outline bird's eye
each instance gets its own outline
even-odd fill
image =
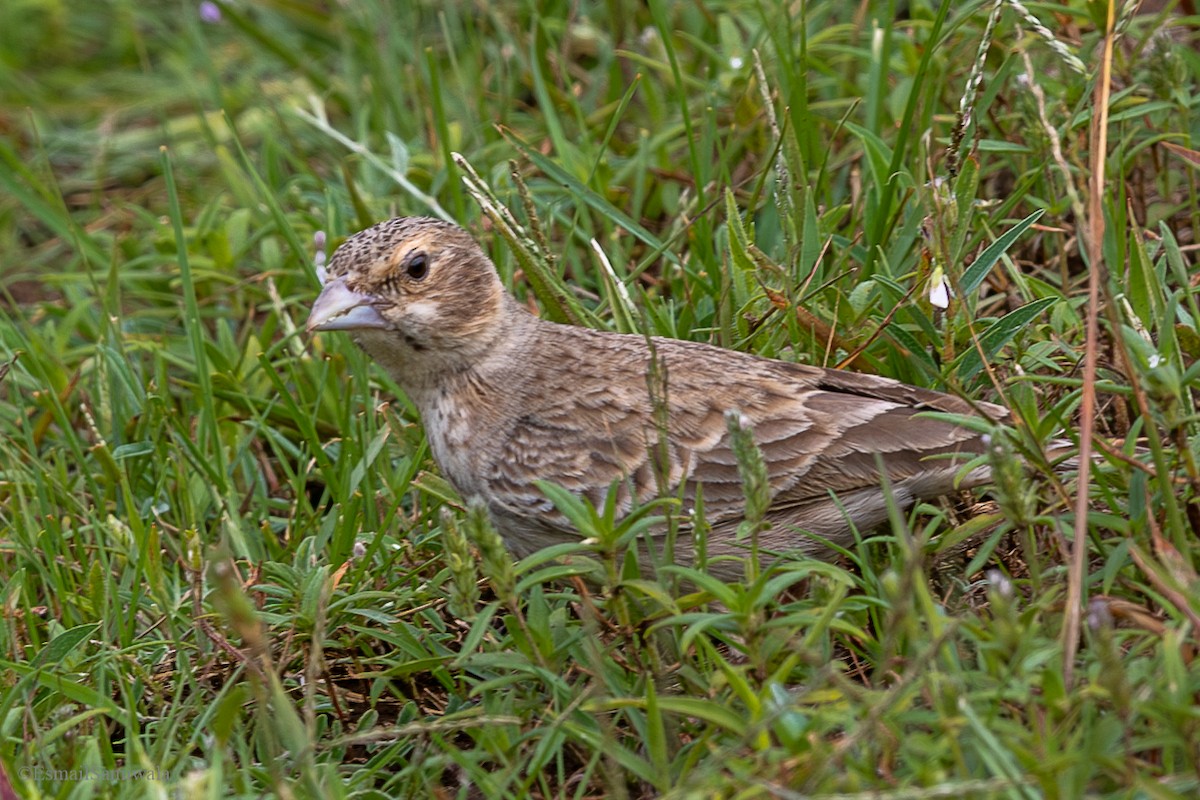
[[[414,280],[421,280],[428,274],[428,263],[425,253],[416,253],[409,258],[406,265],[405,270],[408,277]]]

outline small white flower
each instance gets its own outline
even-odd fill
[[[930,303],[934,306],[943,309],[948,308],[949,302],[949,286],[942,275],[936,274],[931,286],[929,296]]]
[[[1014,588],[1011,580],[1000,571],[995,569],[987,570],[986,576],[989,582],[1001,597],[1010,598],[1014,595]]]
[[[1163,363],[1163,359],[1158,353],[1154,353],[1148,357],[1148,365],[1151,369],[1155,369]]]
[[[317,230],[313,236],[313,241],[316,252],[314,258],[314,263],[315,271],[319,281],[322,286],[326,283],[327,273],[325,266],[327,262],[327,255],[325,251],[327,239],[325,231],[321,230]]]
[[[734,56],[729,59],[729,65],[732,69],[736,70],[741,68],[744,64],[744,60],[739,56]]]
[[[1098,631],[1102,629],[1111,627],[1113,623],[1113,619],[1112,614],[1106,602],[1098,598],[1094,598],[1089,602],[1087,618],[1087,624],[1094,631]]]

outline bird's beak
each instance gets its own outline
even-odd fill
[[[374,305],[377,300],[374,296],[352,291],[346,285],[344,277],[339,277],[325,284],[322,291],[314,303],[306,327],[307,332],[370,329],[387,329],[392,326],[379,314]]]

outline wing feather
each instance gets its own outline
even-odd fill
[[[726,428],[725,413],[735,408],[750,422],[767,467],[773,500],[770,514],[790,524],[803,525],[806,512],[816,521],[814,528],[847,527],[829,497],[831,491],[861,503],[880,487],[877,454],[882,455],[891,482],[911,486],[918,497],[951,491],[955,462],[929,457],[981,452],[976,433],[944,421],[917,416],[928,410],[973,413],[970,404],[952,396],[908,386],[886,378],[773,361],[694,343],[657,339],[657,354],[667,371],[668,439],[666,471],[670,490],[690,502],[702,485],[708,520],[715,524],[741,518],[744,502],[738,466]],[[582,339],[579,349],[593,353],[598,345],[615,359],[600,371],[585,363],[564,372],[561,358],[529,366],[530,385],[539,393],[535,401],[517,398],[527,409],[497,443],[495,457],[485,471],[486,493],[499,511],[519,516],[534,513],[545,529],[570,530],[566,520],[548,508],[533,483],[537,478],[555,482],[599,505],[613,484],[621,484],[619,513],[658,495],[658,472],[653,455],[658,436],[645,376],[651,359],[643,338],[596,334],[578,329],[555,328],[557,345],[566,329]],[[985,412],[1003,416],[1003,408],[987,406]]]

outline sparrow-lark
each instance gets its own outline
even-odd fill
[[[457,226],[429,218],[396,218],[351,236],[330,259],[327,280],[307,322],[308,331],[346,331],[401,386],[420,411],[433,455],[443,474],[465,498],[482,500],[514,555],[521,556],[576,534],[536,485],[538,480],[553,482],[599,505],[615,485],[621,513],[659,495],[661,483],[688,508],[702,486],[710,557],[745,554],[735,534],[744,512],[743,492],[725,415],[734,410],[751,429],[765,460],[772,499],[760,545],[766,551],[820,553],[823,539],[846,544],[853,528],[866,531],[886,521],[887,505],[877,467],[879,457],[886,466],[893,498],[901,507],[988,479],[986,466],[961,476],[963,462],[984,450],[978,433],[920,412],[937,411],[1007,417],[1006,410],[880,377],[773,360],[693,342],[617,334],[552,323],[533,316],[505,291],[493,265],[471,236]],[[648,377],[653,351],[666,376],[665,448],[661,446]],[[740,566],[714,567],[723,577],[741,574]]]

